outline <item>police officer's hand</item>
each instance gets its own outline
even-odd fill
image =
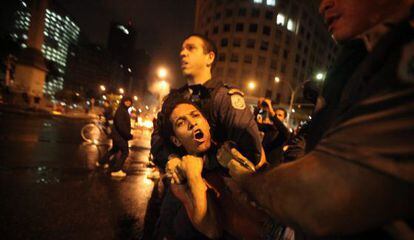
[[[252,171],[243,166],[237,161],[233,159],[228,163],[228,165],[227,166],[229,170],[229,173],[233,180],[239,183],[242,183],[245,178],[250,176],[254,173]]]

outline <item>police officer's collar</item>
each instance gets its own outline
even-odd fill
[[[188,84],[188,83],[181,88],[179,89],[182,90],[194,88],[199,88],[199,87],[208,89],[209,90],[214,89],[219,86],[223,85],[223,82],[218,80],[212,79],[211,79],[202,84]]]
[[[218,86],[223,85],[223,83],[221,81],[213,79],[211,79],[209,80],[203,84],[203,86],[209,89],[213,89],[217,87]]]

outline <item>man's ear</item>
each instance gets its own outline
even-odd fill
[[[176,137],[175,136],[171,136],[170,139],[172,142],[176,147],[181,147],[182,145],[181,141]]]
[[[213,53],[212,51],[208,53],[208,61],[209,59],[207,66],[212,66],[213,63],[215,58],[216,57],[214,51]]]

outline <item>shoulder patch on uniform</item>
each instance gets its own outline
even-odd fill
[[[234,108],[239,110],[243,110],[247,107],[246,106],[243,96],[238,94],[234,94],[232,95],[231,96],[231,103],[233,107]]]
[[[238,94],[242,96],[244,96],[244,94],[241,90],[234,88],[232,88],[228,90],[228,93],[229,95]]]
[[[403,82],[410,83],[414,83],[414,41],[410,42],[410,43],[403,47],[401,58],[398,69],[398,77],[400,77]]]

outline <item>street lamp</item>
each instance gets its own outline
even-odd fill
[[[253,81],[249,81],[247,85],[248,89],[252,91],[256,88],[256,83]]]
[[[106,91],[106,87],[104,85],[100,85],[100,90],[102,91]]]
[[[124,94],[124,89],[123,88],[119,88],[119,92],[120,94]]]
[[[322,73],[317,73],[316,75],[316,79],[319,80],[319,81],[324,79],[324,74]]]
[[[275,82],[278,83],[280,82],[280,78],[277,76],[275,76]]]
[[[138,96],[134,96],[134,100],[137,101],[138,101]]]
[[[167,77],[168,73],[167,69],[163,67],[160,67],[157,72],[157,74],[158,78],[163,79]]]

